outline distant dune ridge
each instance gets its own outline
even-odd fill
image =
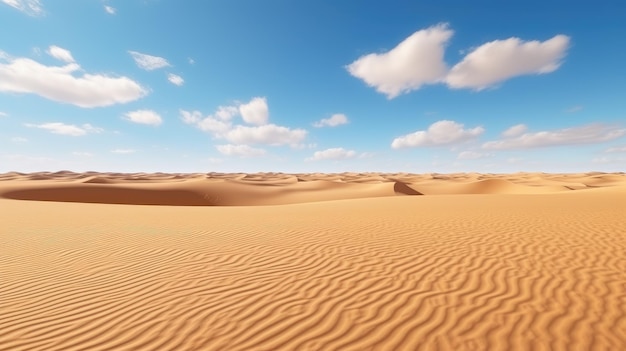
[[[484,194],[533,194],[585,190],[601,187],[626,185],[626,175],[619,173],[550,174],[538,173],[494,174],[463,173],[459,174],[417,174],[397,173],[393,174],[375,173],[300,174],[267,173],[247,174],[239,173],[229,174],[221,173],[193,174],[137,173],[131,174],[59,171],[54,173],[45,172],[26,174],[13,172],[0,175],[0,196],[11,199],[71,202],[148,205],[231,206],[291,204],[295,203],[403,195]]]
[[[60,171],[25,174],[15,172],[0,174],[0,351],[133,350],[551,350],[626,350],[626,173],[547,174],[543,173],[487,174],[470,173],[448,174],[369,173],[309,174],[257,173],[135,174]]]

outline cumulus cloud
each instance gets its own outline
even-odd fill
[[[314,123],[313,126],[318,128],[325,127],[333,127],[349,123],[347,116],[344,114],[335,114],[330,117],[331,118],[321,119],[321,120]]]
[[[89,124],[83,124],[82,126],[78,126],[71,124],[67,124],[59,122],[50,122],[52,123],[34,124],[25,124],[27,127],[43,129],[55,134],[71,136],[81,136],[85,135],[89,133],[99,133],[103,131],[103,129],[95,127]]]
[[[158,126],[162,123],[162,119],[160,115],[154,111],[150,110],[135,110],[137,111],[128,112],[124,115],[125,119],[134,123],[150,125],[154,126]]]
[[[387,95],[390,99],[407,92],[418,89],[423,85],[436,83],[444,80],[448,68],[443,60],[446,43],[453,36],[453,31],[449,29],[447,24],[440,24],[414,33],[388,52],[378,54],[374,53],[363,56],[348,65],[347,69],[351,75],[364,81],[368,86],[373,87],[379,92]]]
[[[343,148],[331,148],[324,150],[315,152],[312,157],[308,158],[307,160],[315,161],[322,160],[333,160],[346,159],[355,157],[357,153],[352,150],[347,150]]]
[[[100,74],[76,73],[82,71],[78,64],[73,62],[63,66],[47,66],[27,58],[11,58],[5,54],[0,56],[0,92],[23,93],[32,93],[57,102],[67,103],[86,108],[101,107],[125,103],[139,99],[148,93],[141,85],[127,77],[114,77]],[[71,53],[65,49],[70,58]]]
[[[169,82],[177,86],[181,86],[184,84],[184,80],[181,76],[174,74],[170,73],[167,78]]]
[[[2,0],[2,2],[28,15],[33,16],[39,16],[44,14],[43,6],[39,0]]]
[[[601,124],[591,124],[582,126],[549,131],[543,131],[531,133],[526,133],[513,137],[506,137],[500,140],[491,141],[487,142],[482,145],[483,149],[497,150],[500,149],[522,149],[565,145],[588,144],[604,142],[616,139],[626,135],[626,129],[619,129],[614,127]]]
[[[194,125],[201,130],[211,133],[216,139],[224,139],[234,144],[241,145],[257,144],[274,145],[297,145],[306,138],[307,131],[302,129],[293,129],[286,127],[273,124],[267,124],[269,118],[267,102],[265,98],[256,97],[249,102],[244,104],[240,103],[232,106],[220,106],[214,114],[203,117],[202,113],[198,111],[192,111],[180,110],[181,120],[185,123]],[[257,124],[254,126],[242,125],[233,123],[236,116],[240,116],[244,122],[251,124]]]
[[[269,116],[269,111],[266,99],[263,97],[254,97],[249,103],[243,104],[239,106],[239,111],[243,119],[246,123],[258,125],[262,125],[267,123]]]
[[[481,90],[516,76],[531,74],[543,74],[552,72],[558,69],[569,45],[569,37],[562,35],[557,35],[552,38],[543,42],[537,41],[524,41],[518,38],[511,38],[504,40],[497,40],[486,43],[473,50],[459,63],[452,68],[446,78],[447,85],[452,88],[469,88],[477,90]]]
[[[106,5],[104,7],[105,11],[109,14],[114,15],[116,14],[116,9],[110,6]]]
[[[302,129],[292,129],[282,126],[271,124],[252,127],[248,126],[238,125],[225,133],[224,137],[231,142],[238,144],[256,144],[279,145],[287,145],[300,143],[307,136],[307,131]]]
[[[464,125],[453,121],[443,120],[434,123],[425,131],[418,131],[394,139],[391,145],[394,149],[423,146],[433,146],[448,145],[463,142],[478,137],[485,131],[481,126],[470,129],[464,129]]]
[[[134,60],[138,67],[148,71],[162,68],[171,66],[168,61],[164,58],[141,53],[134,51],[128,51]]]
[[[67,63],[74,63],[75,61],[71,54],[71,52],[67,50],[57,46],[51,45],[53,46],[50,46],[47,52],[49,55],[57,59]]]
[[[244,144],[240,145],[227,144],[225,145],[217,145],[216,147],[219,152],[225,155],[230,156],[248,157],[261,156],[267,152],[264,149],[254,148]]]
[[[523,124],[519,124],[511,127],[506,130],[502,133],[502,136],[507,137],[515,137],[520,135],[527,131],[527,126]]]

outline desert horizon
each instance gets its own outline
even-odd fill
[[[0,350],[522,350],[621,349],[626,348],[626,254],[626,174],[597,172],[568,174],[527,173],[503,174],[318,173],[298,174],[268,173],[197,173],[193,174],[62,172],[0,173],[0,208],[3,215],[0,254]]]

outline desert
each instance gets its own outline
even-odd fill
[[[498,174],[320,173],[296,174],[270,173],[80,173],[66,172],[12,173],[0,174],[0,350],[532,350],[618,350],[626,348],[626,175],[622,173],[589,173],[567,174],[529,173]]]

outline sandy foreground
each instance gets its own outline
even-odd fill
[[[0,350],[503,350],[626,350],[626,173],[545,174],[541,173],[489,174],[382,174],[374,173],[308,174],[138,174],[57,172],[32,174],[0,173]]]

